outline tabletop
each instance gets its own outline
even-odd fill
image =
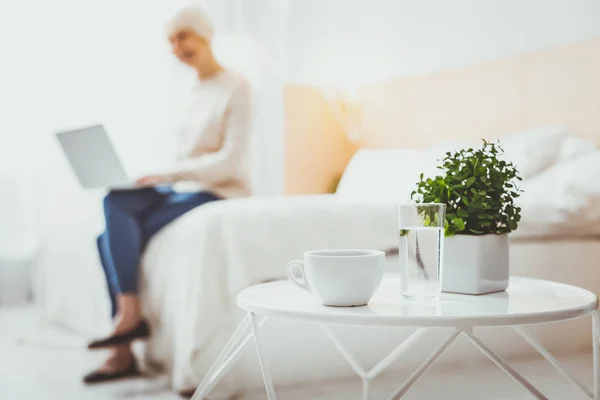
[[[595,294],[582,288],[560,283],[521,277],[511,277],[509,286],[505,292],[482,295],[467,295],[444,293],[437,300],[405,300],[400,293],[400,278],[396,275],[390,274],[385,276],[379,288],[367,306],[358,307],[333,307],[323,306],[317,297],[299,288],[287,280],[256,285],[243,290],[237,295],[237,303],[242,309],[260,315],[333,325],[366,326],[459,327],[522,325],[558,321],[584,316],[598,308],[598,300]]]

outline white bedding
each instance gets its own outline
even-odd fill
[[[600,151],[596,150],[566,161],[558,163],[550,167],[530,180],[524,181],[522,187],[524,191],[519,202],[523,209],[523,223],[516,233],[520,237],[546,237],[551,236],[574,237],[600,236]]]

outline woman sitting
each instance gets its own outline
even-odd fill
[[[251,109],[249,85],[244,79],[225,69],[216,61],[211,46],[213,28],[201,10],[194,8],[187,8],[178,12],[166,26],[173,53],[181,62],[197,71],[197,79],[190,91],[183,123],[177,133],[178,149],[178,160],[170,169],[138,179],[139,189],[110,192],[104,199],[106,230],[99,236],[97,242],[101,261],[107,280],[115,326],[111,336],[89,343],[89,348],[111,348],[111,355],[100,368],[84,377],[86,384],[137,375],[138,371],[131,348],[131,341],[149,336],[150,330],[142,315],[137,292],[137,284],[141,256],[148,241],[166,225],[189,211],[206,203],[233,197],[248,196],[250,192],[249,181],[249,160]]]

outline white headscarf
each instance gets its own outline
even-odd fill
[[[191,29],[199,35],[211,41],[214,35],[214,28],[210,20],[199,6],[187,6],[176,12],[165,25],[165,29],[168,36],[169,36],[183,29]]]

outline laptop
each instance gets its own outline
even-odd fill
[[[107,133],[102,125],[95,125],[78,129],[56,133],[57,138],[81,185],[85,188],[131,189],[135,187],[135,181],[126,172],[113,146]]]

